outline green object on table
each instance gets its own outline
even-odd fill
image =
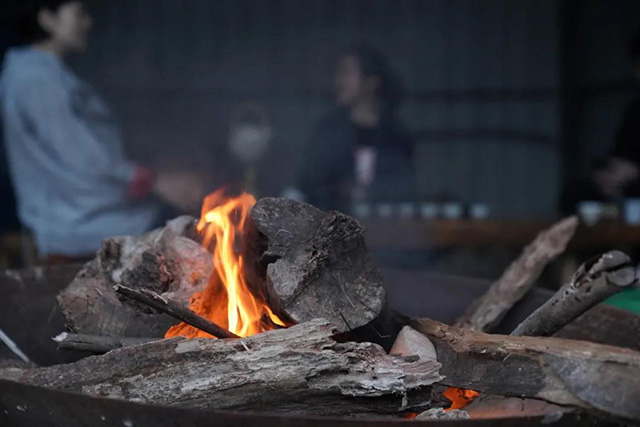
[[[640,314],[640,289],[629,289],[621,292],[607,299],[605,302],[607,304],[639,314]]]

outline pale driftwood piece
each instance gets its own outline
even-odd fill
[[[555,404],[577,406],[593,412],[636,422],[640,421],[640,360],[640,353],[632,350],[580,341],[541,337],[522,337],[485,334],[447,325],[428,319],[414,319],[412,326],[429,338],[436,348],[438,360],[442,365],[441,372],[445,377],[442,384],[493,394],[541,399]]]
[[[425,359],[432,359],[437,361],[437,356],[435,348],[428,338],[419,332],[409,326],[404,326],[398,335],[389,353],[393,355],[410,356],[416,355]]]
[[[279,314],[296,322],[301,322],[320,317],[325,318],[337,325],[340,332],[348,331],[368,324],[380,315],[385,308],[386,294],[382,278],[366,247],[363,227],[354,219],[339,212],[324,212],[310,205],[286,199],[264,198],[256,203],[247,222],[245,238],[246,272],[250,274],[249,282],[267,294],[270,305]]]
[[[60,350],[68,350],[92,352],[98,354],[102,354],[117,348],[142,344],[154,341],[158,341],[158,338],[141,338],[111,337],[63,332],[52,339],[58,343],[56,347]]]
[[[115,350],[101,356],[92,356],[71,364],[22,371],[17,379],[24,383],[108,398],[122,399],[161,405],[170,405],[194,408],[283,413],[346,415],[400,414],[410,410],[418,411],[427,409],[430,399],[430,386],[443,378],[437,373],[440,366],[437,362],[413,357],[406,358],[387,355],[381,347],[370,343],[338,343],[331,338],[336,329],[325,320],[316,320],[285,329],[275,330],[239,340],[187,339],[174,338]],[[16,379],[15,371],[8,373],[0,370],[0,378],[11,374]]]
[[[522,253],[505,271],[498,281],[494,282],[485,294],[474,302],[460,319],[456,320],[456,325],[472,330],[489,332],[501,321],[504,316],[533,286],[546,265],[563,252],[571,239],[579,223],[577,217],[573,216],[556,223],[548,229],[541,232],[532,243],[525,248]]]
[[[210,334],[218,338],[240,338],[226,329],[200,316],[196,313],[189,309],[181,306],[153,292],[146,290],[137,291],[128,287],[120,285],[115,285],[114,290],[116,293],[132,299],[162,312],[170,316],[179,321],[184,322],[200,330]]]
[[[140,236],[124,236],[105,239],[95,259],[86,264],[71,283],[58,295],[57,300],[69,328],[74,332],[95,335],[139,337],[162,337],[168,328],[177,322],[173,319],[146,306],[142,312],[138,303],[117,296],[112,288],[117,282],[136,289],[147,288],[175,301],[186,305],[193,294],[205,287],[213,269],[211,254],[202,248],[194,231],[195,218],[184,216],[169,221],[165,227]]]
[[[550,336],[594,306],[609,297],[631,286],[635,281],[635,269],[627,255],[619,251],[611,251],[593,258],[582,265],[569,281],[564,285],[545,303],[524,320],[511,334],[515,336]]]

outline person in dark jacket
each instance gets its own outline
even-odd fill
[[[616,137],[614,149],[610,157],[604,165],[595,172],[594,180],[598,188],[605,196],[614,197],[618,196],[635,197],[640,196],[640,97],[636,96],[626,109]],[[631,41],[630,52],[636,78],[640,81],[640,31],[638,31]]]
[[[564,213],[573,213],[581,201],[600,201],[610,203],[617,203],[626,198],[635,198],[640,197],[640,97],[636,96],[626,108],[617,132],[614,147],[607,158],[597,160],[593,166],[592,173],[587,178],[569,184],[564,190],[561,202],[561,208]],[[640,82],[640,30],[632,38],[629,51],[636,79]]]
[[[320,120],[314,131],[299,181],[299,187],[304,200],[320,208],[349,211],[355,200],[394,202],[412,201],[414,190],[414,176],[412,164],[412,145],[396,115],[402,96],[399,81],[385,57],[376,49],[367,45],[360,45],[344,51],[339,58],[334,82],[335,86],[336,106]]]

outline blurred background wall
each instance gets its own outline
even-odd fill
[[[405,79],[409,98],[401,114],[416,142],[420,195],[426,199],[443,195],[467,202],[486,202],[497,217],[545,217],[555,214],[563,179],[584,172],[592,157],[604,154],[610,148],[623,107],[635,92],[626,52],[628,38],[640,22],[640,2],[633,0],[268,0],[117,0],[92,0],[91,7],[96,23],[91,50],[73,63],[79,74],[99,88],[117,113],[125,129],[128,148],[133,157],[158,166],[187,164],[206,169],[224,157],[230,114],[242,102],[257,101],[267,106],[275,125],[274,160],[269,187],[279,190],[294,182],[300,159],[316,118],[330,106],[333,60],[341,48],[364,39],[380,47],[392,60]]]
[[[559,186],[559,45],[558,4],[555,0],[493,1],[461,0],[193,0],[182,2],[171,0],[93,1],[96,26],[91,51],[76,62],[79,73],[95,83],[112,103],[123,123],[133,156],[159,164],[180,159],[187,163],[195,158],[204,165],[223,154],[230,112],[241,102],[254,100],[266,104],[274,119],[276,134],[275,148],[286,167],[273,168],[274,189],[293,182],[301,152],[317,117],[329,106],[333,58],[347,44],[364,40],[379,46],[392,60],[406,80],[408,99],[402,116],[415,138],[421,195],[428,198],[441,195],[488,203],[498,215],[544,215],[554,211]]]

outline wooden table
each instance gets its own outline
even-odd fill
[[[534,239],[541,230],[551,225],[553,221],[517,220],[438,220],[369,219],[361,221],[367,230],[367,243],[372,248],[415,249],[434,249],[451,247],[470,248],[477,248],[485,246],[502,246],[522,248]],[[640,227],[613,222],[604,222],[591,227],[580,226],[570,244],[570,249],[581,251],[616,249],[624,249],[640,245]]]

